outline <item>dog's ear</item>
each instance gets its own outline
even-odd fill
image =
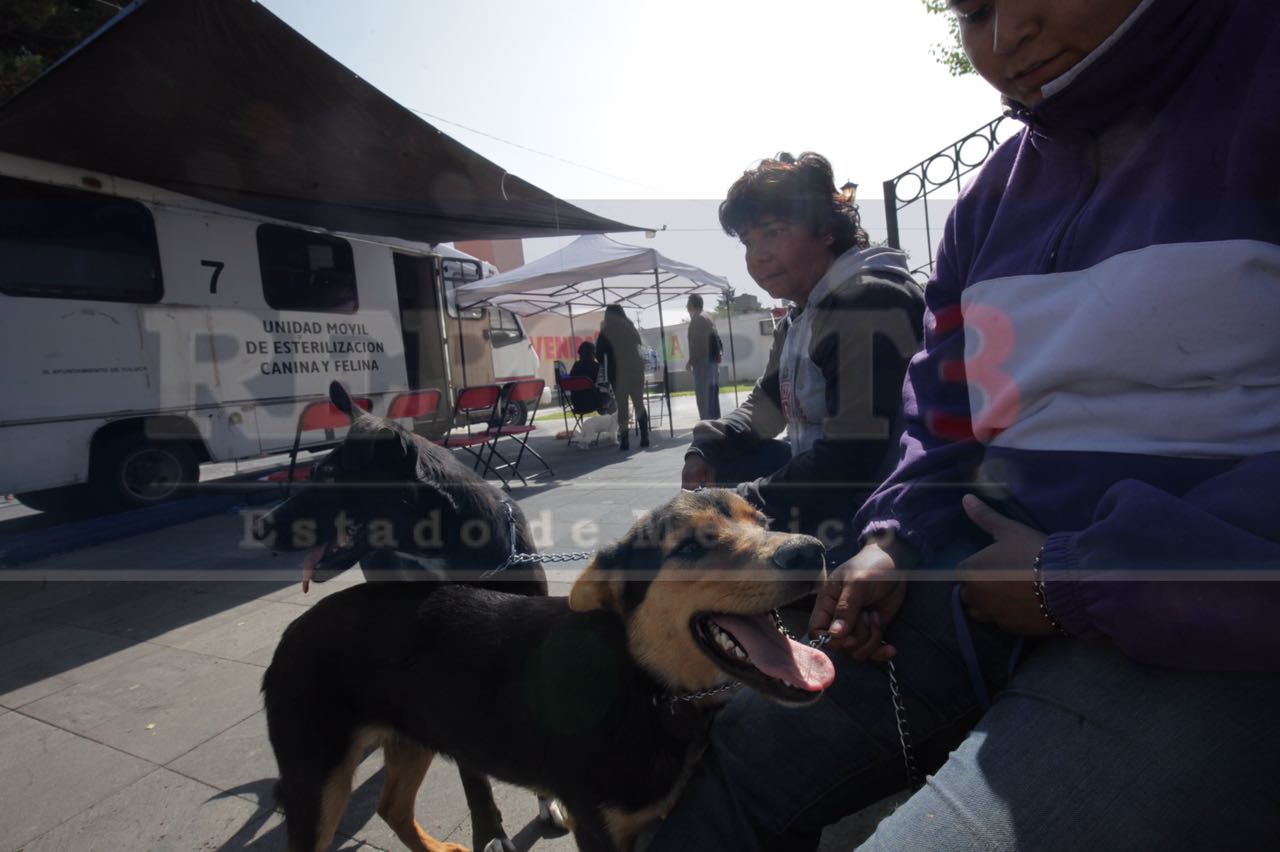
[[[568,601],[571,610],[582,612],[596,609],[610,608],[622,613],[621,605],[624,579],[610,571],[618,563],[620,555],[618,544],[600,550],[592,561],[576,580],[571,588]]]
[[[341,411],[349,416],[354,418],[354,411],[355,407],[349,394],[343,385],[338,380],[333,380],[330,385],[329,392],[331,402]]]
[[[448,507],[455,515],[461,515],[462,511],[453,495],[440,486],[438,479],[429,468],[424,467],[420,459],[416,466],[416,475],[412,487],[419,492],[428,492],[436,496],[441,504]]]
[[[462,510],[453,495],[439,484],[446,474],[429,454],[422,451],[412,435],[403,429],[397,428],[395,431],[405,458],[409,461],[408,470],[411,476],[414,487],[437,495],[441,503],[448,507],[456,514],[461,514]]]

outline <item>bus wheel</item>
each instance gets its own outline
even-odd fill
[[[521,402],[508,402],[503,418],[503,425],[515,425],[519,426],[526,425],[528,418],[528,409],[525,403]]]
[[[198,481],[199,465],[194,452],[186,442],[152,440],[141,434],[125,435],[110,442],[103,447],[99,458],[95,458],[91,481],[100,502],[107,508],[138,508],[157,504],[179,495],[184,489]]]

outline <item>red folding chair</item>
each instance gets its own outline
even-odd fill
[[[449,433],[443,438],[436,441],[438,445],[450,449],[462,449],[475,459],[473,469],[481,472],[482,477],[491,471],[499,478],[505,489],[509,489],[508,480],[491,465],[492,456],[486,461],[485,450],[494,440],[488,429],[499,420],[499,405],[502,401],[502,390],[497,384],[460,388],[454,407],[455,422]],[[466,432],[460,434],[453,431],[459,427],[458,419]],[[482,415],[482,419],[477,421],[476,414]]]
[[[508,469],[527,486],[527,481],[518,468],[526,451],[538,460],[552,477],[555,472],[542,456],[528,443],[530,434],[537,428],[533,425],[545,385],[543,379],[528,379],[509,383],[503,386],[499,411],[505,412],[511,403],[523,403],[527,412],[527,423],[522,425],[502,423],[500,419],[494,420],[487,431],[492,440],[489,446],[491,467],[495,472]],[[504,437],[513,440],[520,448],[514,462],[508,461],[497,449],[498,441]],[[491,463],[495,456],[504,462],[501,466],[493,467]]]
[[[266,477],[267,481],[282,483],[286,497],[293,481],[305,481],[310,478],[313,470],[312,465],[296,470],[296,462],[302,434],[306,432],[323,430],[325,434],[325,443],[336,443],[335,429],[349,427],[351,418],[327,400],[317,400],[306,405],[299,416],[295,433],[295,437],[290,454],[290,462],[287,470],[273,472]],[[372,400],[367,397],[352,397],[353,404],[366,411],[372,411]]]
[[[389,401],[386,417],[390,419],[405,419],[434,421],[438,415],[442,394],[440,390],[433,388],[427,388],[399,393]]]

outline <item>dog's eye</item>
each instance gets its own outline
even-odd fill
[[[689,540],[678,546],[671,554],[674,557],[695,559],[700,557],[706,553],[705,549],[697,542],[693,540]]]

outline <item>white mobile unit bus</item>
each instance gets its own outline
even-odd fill
[[[343,234],[263,218],[131,181],[0,153],[0,493],[13,494],[37,509],[86,499],[105,506],[147,505],[167,498],[197,479],[200,462],[242,459],[290,450],[302,407],[326,396],[330,380],[339,378],[354,395],[370,397],[379,415],[395,392],[438,387],[444,395],[443,424],[453,388],[534,376],[538,362],[517,316],[485,307],[458,312],[452,305],[452,288],[493,271],[491,266],[447,247]],[[303,433],[303,447],[334,440],[334,434]]]

